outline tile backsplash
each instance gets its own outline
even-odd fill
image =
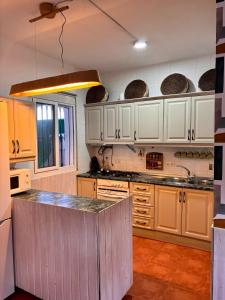
[[[186,167],[191,170],[191,175],[206,177],[213,177],[213,159],[199,159],[181,158],[177,158],[174,156],[175,152],[180,151],[197,151],[201,152],[210,150],[212,153],[213,149],[211,148],[202,148],[160,147],[149,147],[151,146],[134,147],[136,154],[132,151],[125,145],[114,145],[113,149],[108,149],[104,152],[104,156],[105,166],[109,166],[110,169],[126,171],[144,172],[150,174],[159,174],[181,176],[185,176],[187,175],[186,171],[181,168],[175,166],[182,165]],[[156,170],[146,170],[146,152],[159,152],[163,153],[164,157],[164,168],[162,171]],[[98,155],[98,147],[90,147],[89,152],[91,156],[96,155],[98,159],[101,166],[103,165],[103,156]]]

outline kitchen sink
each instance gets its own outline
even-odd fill
[[[185,178],[175,177],[168,177],[164,179],[166,182],[182,183],[185,183],[189,181]]]

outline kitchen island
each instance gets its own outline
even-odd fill
[[[132,221],[131,217],[132,209],[131,199],[129,198],[117,202],[85,198],[62,194],[33,190],[13,197],[13,220],[14,242],[16,286],[25,290],[42,299],[59,300],[121,300],[132,284]]]

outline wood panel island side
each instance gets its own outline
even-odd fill
[[[63,194],[33,190],[13,197],[13,221],[16,286],[23,289],[40,298],[46,300],[121,300],[131,286],[133,281],[132,268],[132,202],[130,198],[117,202],[84,198]]]

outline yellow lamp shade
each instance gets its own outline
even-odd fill
[[[62,75],[51,77],[44,78],[32,81],[25,82],[17,84],[11,86],[10,96],[20,97],[27,96],[31,96],[44,94],[55,93],[63,91],[79,89],[88,88],[94,86],[102,85],[101,84],[98,72],[95,70],[88,70],[86,71],[80,71]]]

